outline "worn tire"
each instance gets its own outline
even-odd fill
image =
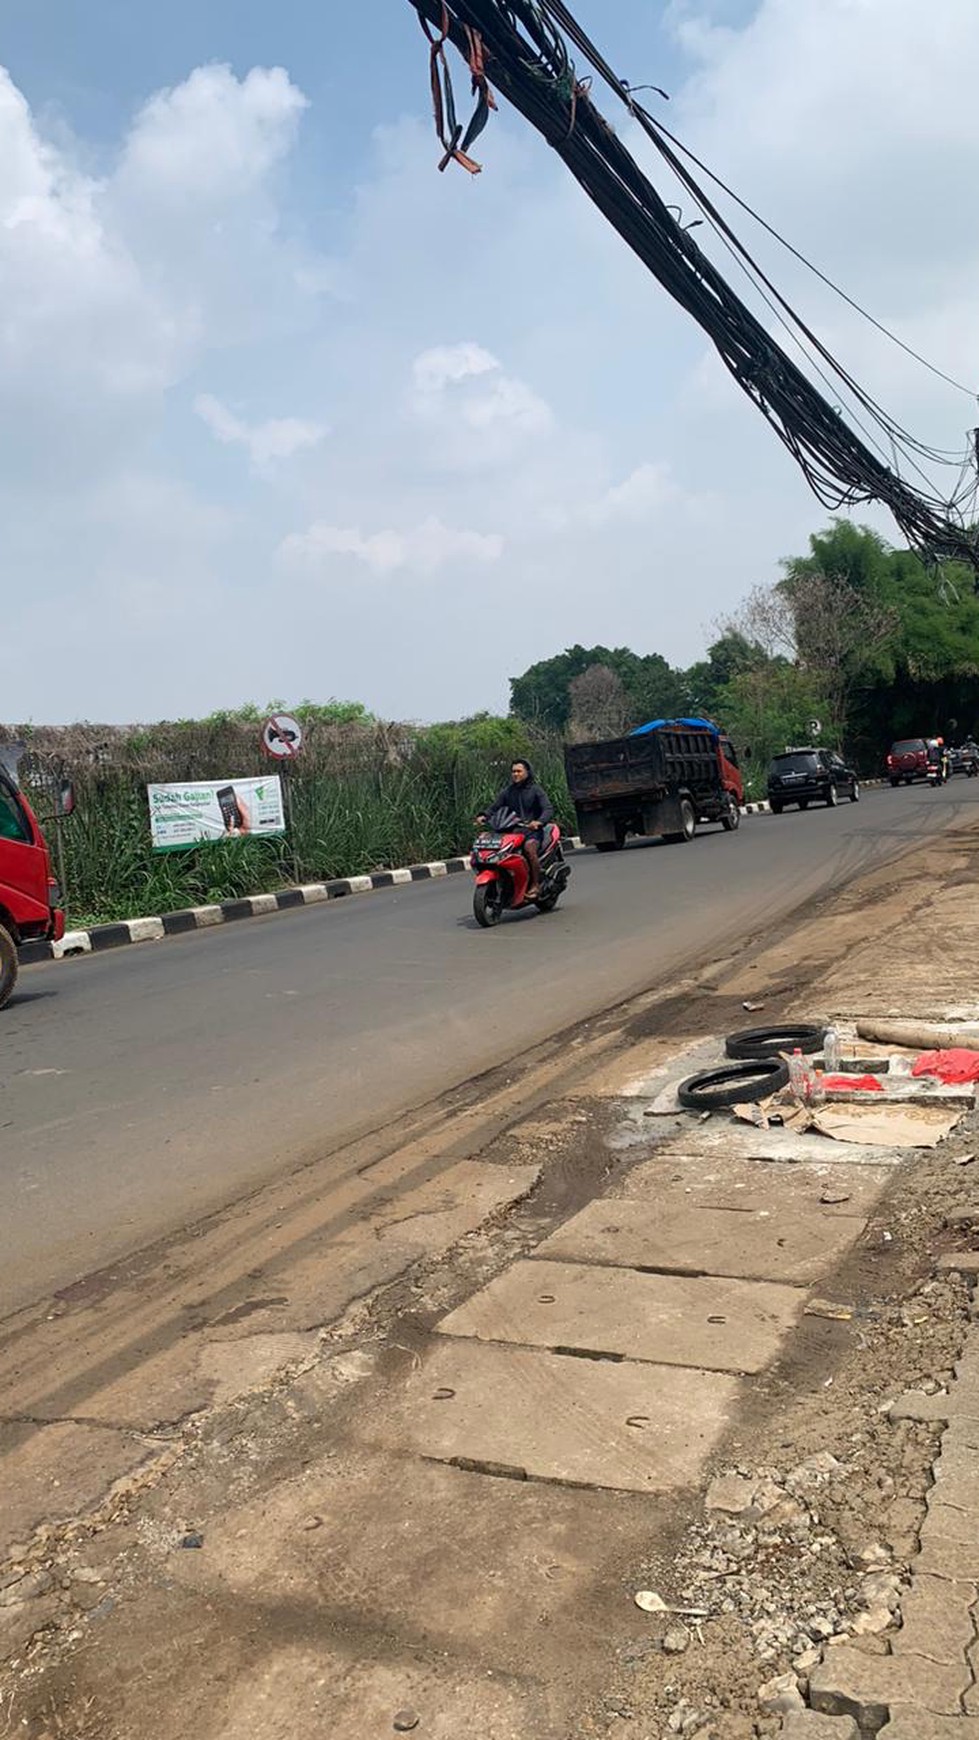
[[[0,924],[0,1010],[8,1003],[16,986],[19,968],[17,949],[12,935]]]
[[[725,1054],[732,1059],[742,1060],[774,1058],[797,1049],[804,1055],[812,1055],[822,1050],[826,1030],[821,1026],[806,1023],[772,1025],[739,1031],[726,1037]]]
[[[499,923],[503,915],[504,905],[502,890],[499,883],[478,884],[474,891],[473,900],[473,910],[477,923],[483,928],[490,928]]]
[[[681,825],[681,830],[664,835],[664,839],[669,843],[686,843],[693,839],[696,829],[696,813],[690,798],[681,798],[679,806]]]
[[[723,1066],[697,1074],[681,1083],[677,1090],[679,1103],[687,1109],[703,1111],[727,1108],[741,1103],[761,1100],[785,1086],[789,1079],[789,1068],[783,1059],[775,1057],[753,1059]]]

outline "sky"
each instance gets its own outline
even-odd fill
[[[425,44],[408,0],[174,0],[156,9],[115,0],[5,0],[0,23],[0,718],[16,723],[129,722],[200,715],[237,704],[354,698],[384,718],[426,720],[507,708],[509,677],[574,643],[624,645],[688,665],[752,586],[770,583],[828,517],[761,416],[738,391],[699,330],[629,253],[543,141],[504,104],[475,147],[483,174],[438,173]],[[951,376],[979,389],[979,104],[979,7],[970,0],[577,0],[576,15],[628,83],[663,86],[653,110],[726,181],[872,313]],[[977,403],[914,364],[739,215],[735,226],[838,355],[907,428],[943,448],[963,452]],[[621,108],[614,121],[668,200],[680,197]],[[885,512],[869,507],[854,517],[898,538]]]

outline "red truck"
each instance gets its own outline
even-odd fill
[[[0,1010],[8,1003],[16,983],[18,971],[18,945],[29,940],[59,940],[64,936],[65,920],[60,889],[54,876],[45,839],[27,800],[5,768],[0,763]]]

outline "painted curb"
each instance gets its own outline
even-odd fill
[[[469,869],[469,855],[362,875],[291,887],[275,892],[248,896],[216,904],[183,909],[160,915],[140,917],[68,932],[60,943],[31,941],[21,944],[18,953],[22,966],[84,954],[103,952],[135,943],[160,940],[268,914],[461,873]],[[767,800],[742,806],[743,815],[770,814]],[[575,852],[588,850],[576,835],[563,841],[565,849]],[[860,782],[866,786],[884,784],[881,780]]]
[[[22,965],[82,954],[102,952],[138,942],[153,941],[281,911],[336,900],[381,889],[441,878],[469,869],[469,856],[436,861],[360,876],[294,886],[272,893],[264,893],[154,916],[140,917],[68,932],[60,942],[25,942],[18,951]],[[565,842],[577,850],[580,841]]]

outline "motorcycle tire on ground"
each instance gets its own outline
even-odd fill
[[[789,1078],[788,1066],[780,1057],[754,1059],[701,1072],[681,1083],[677,1090],[678,1101],[684,1108],[701,1112],[727,1108],[741,1103],[760,1101],[787,1085]]]
[[[473,910],[477,923],[483,928],[490,928],[499,923],[503,915],[504,907],[503,893],[499,882],[478,884],[473,894]]]
[[[776,1058],[783,1053],[798,1050],[804,1055],[814,1055],[822,1050],[826,1029],[820,1025],[798,1023],[766,1026],[738,1031],[726,1037],[725,1052],[729,1058],[740,1060]]]

